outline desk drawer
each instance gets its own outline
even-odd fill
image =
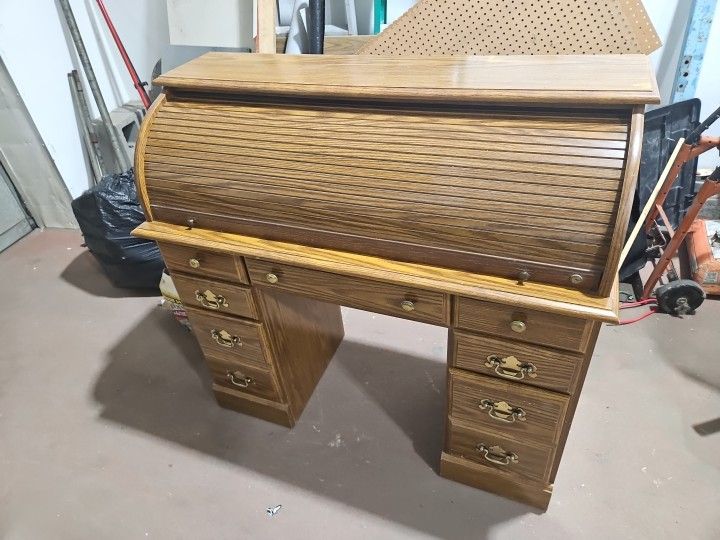
[[[449,325],[449,302],[446,294],[334,274],[257,260],[246,259],[251,282],[253,285],[277,288],[300,294],[305,294],[324,301],[415,320],[441,325]]]
[[[257,319],[257,312],[254,305],[250,289],[245,287],[232,285],[225,283],[174,273],[172,277],[180,298],[185,306],[196,307],[207,310],[249,318]]]
[[[191,247],[163,243],[159,245],[164,260],[168,268],[172,271],[177,271],[204,277],[215,278],[234,283],[250,284],[242,258],[210,251],[202,250]]]
[[[550,445],[555,444],[559,437],[569,398],[552,392],[534,389],[522,385],[451,369],[450,374],[450,416],[476,427],[499,430],[513,437]]]
[[[584,352],[589,341],[591,323],[584,319],[570,317],[495,303],[458,297],[455,325],[458,327],[513,339],[565,349]]]
[[[194,334],[204,352],[220,360],[228,362],[241,362],[265,369],[268,365],[267,346],[263,336],[262,325],[259,323],[216,314],[212,314],[196,309],[186,308]]]
[[[277,385],[271,371],[267,369],[261,369],[244,364],[232,363],[206,355],[206,360],[209,368],[212,373],[215,384],[236,391],[250,394],[274,401],[279,399]]]
[[[574,391],[583,361],[583,355],[501,339],[467,333],[457,330],[452,330],[453,352],[450,356],[450,362],[452,366],[521,383],[532,385],[570,394]]]
[[[533,444],[528,441],[519,442],[513,439],[504,437],[494,432],[473,429],[452,419],[448,419],[448,453],[470,460],[484,466],[527,477],[543,480],[548,479],[555,447]]]

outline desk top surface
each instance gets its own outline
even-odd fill
[[[352,99],[414,100],[418,101],[488,103],[637,105],[659,102],[658,88],[648,58],[643,55],[547,55],[440,57],[393,57],[346,55],[276,55],[210,52],[162,75],[154,81],[171,89],[207,92],[265,94],[300,97],[326,97]]]
[[[133,235],[157,241],[163,241],[242,256],[261,259],[373,280],[407,285],[510,305],[572,316],[609,322],[618,322],[618,306],[617,281],[609,297],[596,297],[570,288],[530,282],[520,285],[516,281],[486,274],[479,274],[419,264],[396,261],[383,258],[233,234],[169,224],[158,221],[144,223],[133,231]]]

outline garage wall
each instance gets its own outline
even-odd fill
[[[0,52],[32,117],[72,195],[77,196],[90,185],[91,175],[85,161],[65,75],[73,68],[79,69],[79,64],[65,31],[60,12],[54,0],[24,0],[20,1],[0,1]],[[166,4],[165,0],[104,0],[142,80],[148,80],[155,62],[170,50],[168,32]],[[106,100],[110,109],[130,99],[136,99],[135,91],[95,5],[95,0],[70,0]],[[650,56],[656,69],[664,103],[669,99],[678,55],[690,4],[688,0],[645,0],[645,6],[665,46]],[[703,101],[703,113],[707,114],[720,104],[720,69],[720,29],[719,14],[714,21],[696,94]],[[372,0],[356,0],[360,33],[370,31],[372,19]],[[403,13],[415,0],[388,0],[389,20]],[[700,167],[713,167],[718,157],[708,154],[701,158]],[[337,0],[336,13],[342,13],[342,4]],[[712,132],[720,134],[720,128],[715,127]],[[253,0],[236,0],[242,3]]]
[[[46,145],[73,197],[77,196],[91,184],[91,174],[86,164],[66,77],[69,71],[80,68],[60,11],[54,0],[0,1],[0,53]],[[159,0],[104,0],[110,13],[141,78],[147,81],[155,63],[168,43],[167,18],[164,2]],[[71,0],[72,7],[109,110],[137,96],[94,0]]]

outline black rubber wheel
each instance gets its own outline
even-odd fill
[[[656,290],[656,296],[660,310],[669,314],[676,315],[693,314],[698,307],[702,304],[706,296],[704,290],[694,281],[686,279],[682,279],[669,282]]]

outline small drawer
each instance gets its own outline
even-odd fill
[[[447,325],[449,321],[449,304],[447,295],[441,293],[356,278],[251,259],[246,259],[251,282],[256,286],[264,286],[312,296],[316,299],[357,308],[440,325]]]
[[[461,457],[487,467],[540,480],[545,480],[549,478],[554,451],[554,447],[534,444],[528,441],[519,442],[513,439],[507,438],[494,432],[473,429],[454,420],[448,419],[448,453]]]
[[[213,376],[214,384],[236,391],[250,394],[270,400],[277,401],[279,397],[277,386],[271,371],[267,369],[260,369],[247,365],[229,362],[206,355],[206,361]]]
[[[221,313],[256,319],[257,315],[250,289],[242,286],[235,286],[225,283],[183,275],[175,273],[172,278],[181,300],[185,306],[196,307]]]
[[[204,352],[226,362],[240,362],[262,368],[267,368],[269,363],[268,350],[261,324],[259,323],[216,314],[210,314],[204,311],[185,307],[194,334]]]
[[[583,355],[501,339],[467,333],[457,330],[452,330],[453,353],[450,357],[450,365],[456,367],[517,382],[549,389],[569,394],[574,391],[583,363]]]
[[[516,438],[527,439],[543,444],[553,445],[558,441],[569,398],[552,392],[530,388],[522,385],[451,369],[450,374],[450,415],[454,418],[482,429],[486,428],[497,430]]]
[[[164,243],[160,243],[159,247],[167,267],[172,271],[177,271],[204,277],[214,278],[235,283],[249,284],[249,280],[241,257],[234,256],[190,247]]]
[[[495,303],[459,297],[456,310],[455,325],[460,328],[482,332],[513,339],[565,349],[584,352],[588,344],[592,323],[584,319],[570,317]]]

